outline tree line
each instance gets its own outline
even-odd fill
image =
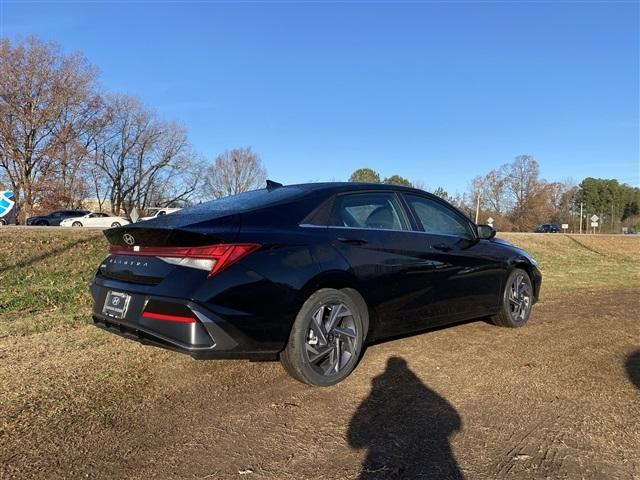
[[[29,37],[13,42],[6,38],[0,39],[0,187],[14,191],[20,223],[32,214],[59,208],[78,208],[89,198],[94,199],[100,210],[107,207],[116,214],[128,215],[133,207],[141,209],[154,206],[182,205],[198,199],[217,197],[253,188],[264,183],[266,173],[258,156],[248,148],[233,149],[222,154],[211,164],[195,151],[189,141],[186,129],[175,122],[165,120],[135,97],[126,94],[107,92],[99,86],[97,69],[80,53],[65,54],[58,44]]]
[[[164,119],[134,96],[106,91],[99,85],[97,69],[80,53],[65,54],[58,44],[28,37],[13,42],[6,38],[0,38],[0,188],[14,191],[20,223],[33,214],[60,208],[80,208],[89,200],[100,209],[128,216],[133,208],[179,206],[260,188],[264,185],[267,173],[259,156],[248,147],[229,150],[208,161],[195,151],[183,126]],[[433,193],[449,201],[481,223],[491,218],[499,230],[529,231],[539,223],[569,223],[571,231],[578,231],[582,212],[582,227],[589,225],[588,218],[595,214],[600,218],[599,230],[619,232],[623,226],[637,227],[640,222],[640,189],[613,180],[588,178],[577,184],[571,180],[552,182],[541,179],[538,161],[528,155],[519,155],[511,162],[473,179],[465,192],[451,195],[442,187],[433,188]],[[349,181],[403,185],[427,190],[425,185],[396,174],[383,178],[373,168],[359,168],[350,176]]]
[[[625,184],[621,184],[616,180],[588,178],[577,184],[571,179],[550,182],[540,178],[540,168],[538,162],[530,155],[519,155],[511,162],[473,179],[463,201],[464,209],[473,210],[474,199],[481,220],[485,221],[489,217],[493,218],[496,225],[502,230],[529,231],[539,224],[544,223],[567,224],[571,232],[585,231],[590,228],[592,215],[598,216],[598,232],[620,232],[623,226],[636,226],[639,222],[640,189]]]
[[[531,155],[518,155],[513,161],[487,173],[473,178],[465,192],[452,195],[439,186],[432,189],[432,193],[450,202],[480,223],[485,223],[492,218],[494,226],[503,231],[531,231],[535,226],[545,223],[568,224],[571,232],[580,232],[580,216],[582,213],[582,231],[589,231],[593,214],[599,217],[598,232],[620,232],[623,227],[637,228],[640,224],[640,188],[622,184],[614,179],[587,178],[578,184],[570,179],[560,182],[550,182],[540,178],[540,168],[538,163]],[[398,175],[393,175],[382,180],[380,174],[371,168],[361,168],[353,172],[349,181],[404,185],[427,190],[421,182],[412,182]]]

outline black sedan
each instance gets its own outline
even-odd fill
[[[557,224],[544,224],[537,226],[534,231],[536,233],[558,233],[562,230],[561,229]]]
[[[58,210],[45,215],[31,217],[27,218],[26,223],[27,225],[44,226],[59,226],[62,221],[68,218],[81,217],[89,213],[87,210]]]
[[[267,188],[209,202],[162,217],[105,231],[110,244],[109,254],[98,268],[91,288],[94,301],[93,319],[98,326],[139,341],[187,353],[196,358],[225,358],[278,359],[294,378],[313,385],[328,386],[343,380],[355,367],[366,342],[474,318],[490,316],[498,326],[522,327],[527,321],[540,292],[541,274],[530,254],[494,237],[496,232],[489,226],[476,226],[468,217],[436,196],[411,188],[377,184],[335,183],[282,186],[269,181]]]

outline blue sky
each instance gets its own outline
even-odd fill
[[[519,154],[531,154],[540,162],[542,177],[552,180],[590,176],[613,178],[639,186],[639,2],[241,2],[37,2],[0,0],[0,34],[11,37],[31,34],[61,43],[67,51],[80,50],[101,70],[101,82],[107,90],[136,94],[165,117],[186,125],[195,148],[209,159],[227,148],[250,145],[261,155],[271,178],[286,183],[347,178],[354,169],[368,165],[385,176],[397,173],[431,187],[443,186],[451,193],[464,190],[471,178],[507,162]]]

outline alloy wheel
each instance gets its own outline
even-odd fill
[[[512,319],[517,322],[523,322],[527,317],[531,308],[531,287],[524,273],[518,273],[513,279],[509,288],[509,311]]]
[[[334,376],[350,367],[352,360],[356,359],[359,346],[357,327],[351,310],[343,303],[322,304],[313,314],[307,330],[305,347],[306,359],[313,370],[324,376]]]

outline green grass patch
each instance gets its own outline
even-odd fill
[[[107,243],[100,231],[70,231],[18,228],[0,229],[0,336],[38,333],[60,327],[76,327],[88,323],[91,304],[89,285],[95,269],[106,253]]]
[[[619,235],[597,236],[577,236],[554,234],[506,234],[500,234],[500,237],[530,252],[538,262],[543,275],[543,294],[560,294],[567,290],[583,289],[592,291],[597,289],[627,287],[640,282],[640,237],[632,237]]]

